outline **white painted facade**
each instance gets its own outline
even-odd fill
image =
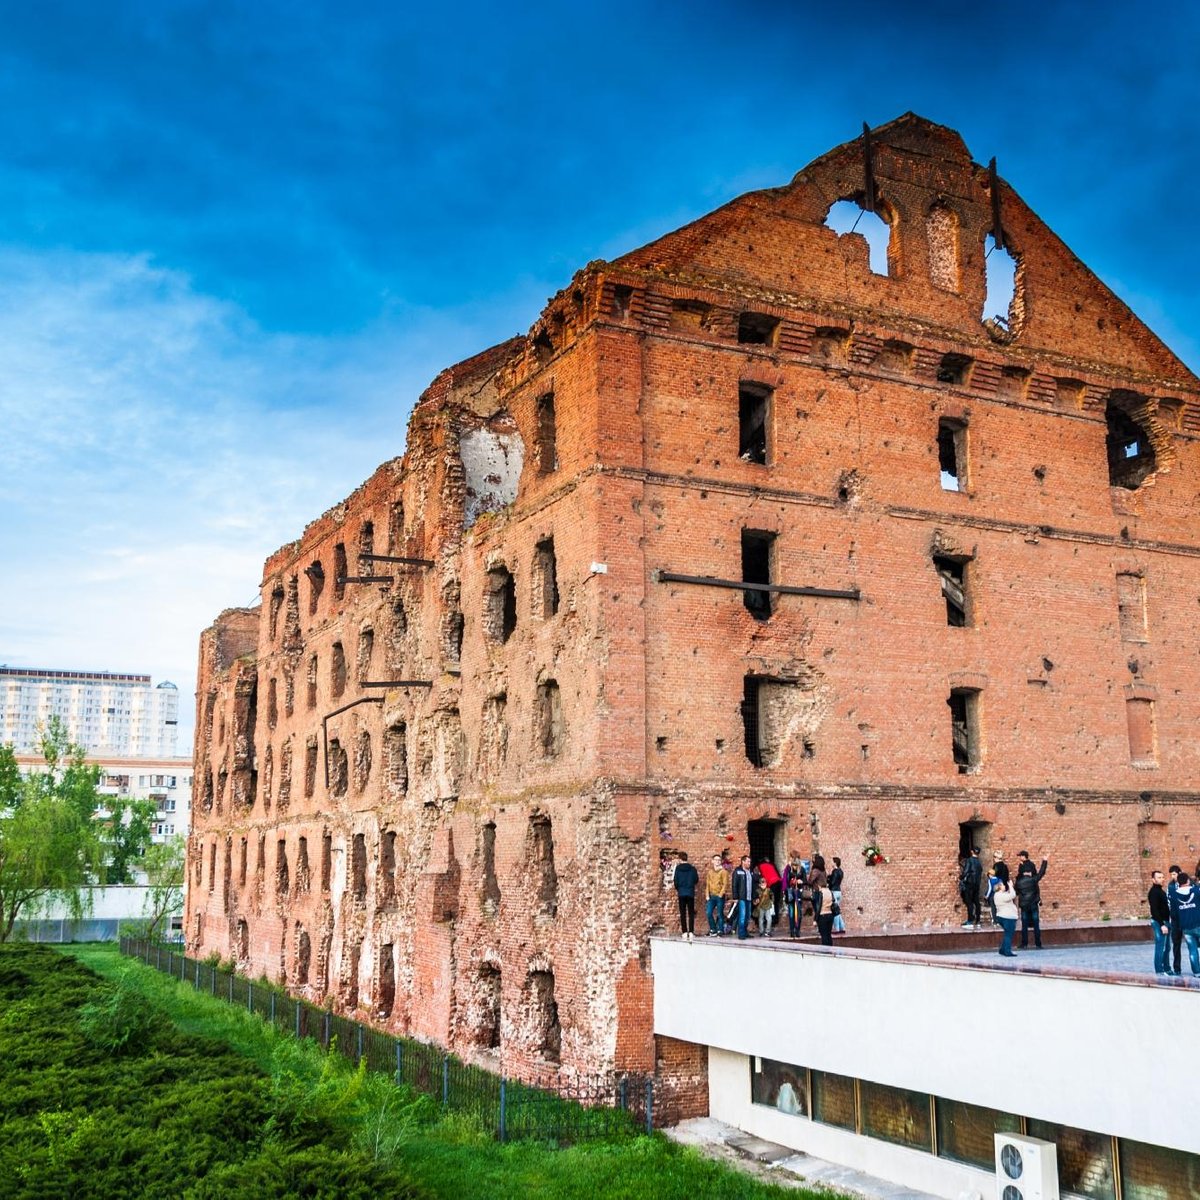
[[[872,951],[656,939],[652,944],[655,1033],[710,1047],[710,1115],[760,1136],[952,1200],[975,1193],[994,1195],[994,1177],[987,1172],[752,1103],[749,1071],[756,1056],[1190,1153],[1200,1152],[1200,1131],[1192,1105],[1170,1103],[1200,1061],[1200,990],[1157,985],[1152,978],[1104,976],[1050,969],[1038,974],[933,957]],[[773,998],[774,1018],[764,1019],[764,997]]]

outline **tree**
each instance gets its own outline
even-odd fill
[[[146,850],[143,865],[149,887],[144,910],[147,921],[147,936],[152,939],[161,936],[161,926],[170,916],[182,910],[185,863],[185,846],[183,837],[176,835],[162,843],[149,845]]]
[[[87,764],[83,748],[72,743],[60,719],[52,717],[42,732],[40,747],[45,767],[21,777],[12,746],[0,746],[0,942],[8,941],[20,916],[30,916],[57,902],[65,905],[74,920],[81,918],[90,907],[89,885],[107,883],[110,870],[127,877],[130,859],[142,853],[149,838],[149,818],[143,819],[137,802],[102,806],[98,793],[99,767]]]

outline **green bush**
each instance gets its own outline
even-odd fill
[[[95,1046],[114,1054],[119,1054],[128,1049],[146,1046],[151,1041],[157,1019],[153,1007],[135,984],[131,983],[129,972],[125,971],[115,984],[103,984],[98,990],[98,998],[80,1008],[79,1019],[85,1035]]]

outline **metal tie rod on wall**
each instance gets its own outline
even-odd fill
[[[337,581],[340,585],[351,584],[380,583],[390,583],[394,582],[394,577],[389,575],[368,575],[366,576],[345,576],[339,577]]]
[[[432,567],[436,565],[434,560],[412,557],[384,555],[369,553],[361,553],[357,556],[360,562],[379,562],[426,567]]]
[[[358,686],[362,688],[395,688],[408,687],[429,688],[433,686],[432,681],[422,680],[398,680],[394,681],[360,681]]]
[[[328,741],[328,733],[327,724],[329,720],[361,704],[375,704],[382,705],[384,701],[383,697],[372,696],[359,698],[328,713],[322,719],[322,730],[325,786],[327,793],[329,788]]]
[[[659,570],[652,572],[652,580],[662,583],[680,583],[715,587],[741,591],[754,591],[856,601],[862,599],[858,588],[844,589],[834,589],[758,583],[722,579],[706,576],[695,576]]]

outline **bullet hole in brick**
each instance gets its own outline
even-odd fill
[[[737,335],[737,341],[741,344],[775,346],[780,322],[778,318],[766,314],[751,312],[742,312],[739,316]]]
[[[552,826],[550,818],[535,816],[530,819],[529,831],[530,841],[528,858],[536,913],[554,917],[557,912],[557,883]]]
[[[1053,670],[1055,665],[1048,657],[1042,657],[1042,666],[1044,671],[1049,672]]]
[[[241,889],[245,887],[247,878],[248,854],[248,843],[246,837],[241,837],[239,844],[238,873],[238,885]]]
[[[613,315],[622,320],[626,319],[630,314],[633,294],[633,288],[627,285],[614,285],[612,294],[613,298],[612,311]]]
[[[370,734],[368,730],[361,730],[358,734],[355,746],[354,773],[354,782],[356,791],[361,792],[366,788],[369,781],[372,764],[372,750]]]
[[[484,630],[489,640],[502,644],[509,640],[516,628],[517,619],[516,591],[514,578],[505,566],[500,565],[488,570],[484,612]]]
[[[314,709],[317,703],[318,661],[318,656],[314,654],[309,658],[306,677],[306,704],[308,709]]]
[[[747,529],[741,531],[742,582],[769,586],[772,582],[772,565],[773,551],[776,535],[771,532]],[[767,621],[773,612],[773,594],[769,591],[748,588],[743,594],[743,604],[754,620]]]
[[[304,778],[304,794],[306,798],[311,798],[315,793],[317,762],[317,742],[315,737],[310,737],[306,740],[305,749]]]
[[[1106,404],[1107,435],[1106,440],[1110,486],[1136,490],[1157,468],[1156,453],[1148,428],[1142,423],[1149,406],[1147,399],[1133,392],[1114,390]]]
[[[389,1018],[394,1008],[395,996],[395,966],[393,945],[389,943],[379,947],[379,964],[376,1003],[377,1016],[381,1018]]]
[[[951,712],[952,754],[959,773],[969,773],[980,765],[979,693],[977,689],[952,689],[947,702]]]
[[[861,757],[863,761],[868,761],[870,753],[870,748],[869,744],[861,744],[860,749]]]
[[[286,840],[281,838],[277,844],[276,875],[276,889],[278,894],[282,896],[287,895],[290,889],[290,877],[286,846]]]
[[[342,992],[342,999],[347,1009],[352,1010],[357,1009],[359,1001],[359,974],[361,958],[361,940],[348,944],[344,949]]]
[[[1047,469],[1045,465],[1039,465],[1034,468],[1033,469],[1032,473],[1039,483],[1043,483],[1046,477]]]
[[[269,603],[269,637],[272,642],[276,639],[279,626],[279,617],[285,602],[285,592],[282,584],[276,584],[271,593]]]
[[[337,543],[334,548],[334,596],[335,600],[340,600],[345,596],[346,578],[348,574],[346,549],[344,543]]]
[[[278,695],[277,680],[272,677],[268,682],[268,693],[267,716],[268,728],[275,729],[278,719]]]
[[[311,875],[308,851],[308,844],[307,837],[301,835],[298,840],[296,879],[296,889],[299,894],[307,894],[311,888]]]
[[[816,755],[816,743],[810,740],[804,740],[802,750],[802,757],[806,759],[813,759]]]
[[[369,679],[374,645],[374,631],[370,626],[361,629],[359,634],[356,665],[357,675],[360,682]]]
[[[967,424],[963,421],[951,418],[941,418],[938,424],[937,443],[940,483],[944,491],[961,491],[967,488]]]
[[[322,839],[320,888],[322,893],[326,894],[330,893],[331,883],[332,855],[332,836],[328,833],[324,833]]]
[[[725,739],[721,738],[717,738],[715,741],[715,747],[718,753],[723,753],[725,746]]]
[[[366,856],[365,835],[361,833],[353,834],[350,870],[352,899],[359,902],[365,901],[367,892],[366,873]]]
[[[1139,573],[1117,573],[1116,582],[1119,627],[1121,640],[1128,642],[1142,642],[1146,641],[1147,625],[1145,580]]]
[[[667,745],[667,736],[657,736],[655,740],[656,748],[657,752],[665,752]]]
[[[309,581],[309,615],[315,615],[317,611],[319,600],[325,586],[325,571],[319,559],[304,569]]]
[[[347,793],[349,786],[349,760],[347,752],[338,738],[334,738],[329,741],[328,752],[329,794],[337,798],[344,797]]]
[[[483,825],[481,833],[481,847],[482,901],[490,916],[498,911],[501,896],[496,869],[496,826],[494,822],[488,822]]]
[[[480,742],[481,769],[493,778],[506,763],[508,738],[507,715],[507,693],[499,693],[490,697],[485,701]]]
[[[530,1012],[534,1045],[539,1056],[549,1062],[558,1062],[561,1054],[561,1029],[555,994],[555,978],[552,970],[532,971],[529,976]]]
[[[565,728],[559,684],[554,680],[547,680],[538,685],[536,697],[535,720],[539,750],[544,757],[556,757],[561,753],[565,739]]]
[[[756,383],[744,382],[739,385],[739,455],[743,461],[764,465],[768,462],[772,389]]]
[[[935,203],[930,209],[926,218],[926,233],[930,279],[934,286],[943,291],[957,294],[960,288],[960,250],[958,214],[951,208],[941,203]]]
[[[405,518],[404,507],[402,500],[397,500],[392,503],[389,511],[388,530],[388,554],[399,555],[404,543]]]
[[[1140,670],[1140,663],[1138,659],[1134,658],[1130,658],[1127,663],[1127,668],[1132,675],[1136,676]]]
[[[384,733],[384,784],[386,791],[386,800],[393,803],[398,802],[406,795],[408,787],[407,740],[407,728],[405,722],[397,722],[390,726]]]
[[[678,331],[695,332],[708,329],[711,307],[708,303],[689,299],[677,299],[672,302],[670,317],[670,328]]]
[[[372,555],[374,551],[374,523],[368,520],[363,522],[359,529],[358,549],[360,555]]]
[[[539,471],[544,474],[556,471],[558,467],[555,397],[553,391],[542,394],[538,399],[536,406],[537,430],[537,458]]]
[[[286,813],[289,808],[292,782],[292,745],[290,738],[281,747],[277,807],[280,814]]]
[[[1127,724],[1131,766],[1154,766],[1157,760],[1155,714],[1154,700],[1146,698],[1128,698],[1126,703]]]
[[[969,584],[969,560],[961,556],[951,556],[934,554],[933,563],[939,580],[946,611],[946,625],[953,627],[965,627],[971,624]]]
[[[941,358],[936,373],[937,382],[958,386],[967,386],[972,366],[974,361],[971,357],[957,353],[951,352],[946,354]]]
[[[336,641],[332,646],[330,671],[331,693],[334,699],[340,698],[345,692],[347,677],[347,670],[344,649],[341,641]]]
[[[484,1049],[498,1049],[501,1044],[501,1021],[502,975],[499,967],[491,963],[483,963],[479,970],[479,1021],[476,1034],[476,1043]]]
[[[269,813],[272,801],[273,773],[273,747],[268,744],[264,754],[262,776],[262,793],[264,813]]]
[[[984,242],[985,302],[982,316],[984,325],[1003,334],[1015,333],[1019,327],[1023,303],[1019,259],[1013,256],[1007,248],[998,246],[993,236],[990,232]]]
[[[298,923],[295,937],[296,953],[295,982],[298,986],[308,985],[311,961],[311,943],[309,935]]]
[[[841,237],[858,236],[866,243],[868,265],[873,274],[888,276],[890,272],[892,226],[877,212],[870,212],[854,199],[842,199],[831,205],[823,223]]]
[[[554,539],[550,537],[538,542],[535,548],[534,564],[532,574],[534,613],[542,619],[547,619],[557,614],[560,605]]]

